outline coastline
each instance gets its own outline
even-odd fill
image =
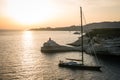
[[[108,57],[116,56],[120,57],[120,29],[116,28],[112,28],[108,29],[110,28],[106,28],[104,29],[93,29],[92,31],[85,34],[83,39],[84,41],[84,51],[88,54],[93,54],[93,55],[95,54],[99,56],[110,56]],[[68,44],[68,45],[75,46],[81,46],[81,38],[77,38],[79,39],[74,42]],[[89,48],[92,47],[91,49]]]

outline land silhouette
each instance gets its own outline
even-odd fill
[[[92,23],[84,25],[84,30],[85,32],[90,30],[95,29],[108,28],[120,28],[120,21],[116,22],[106,22]],[[53,27],[41,28],[34,28],[28,30],[37,31],[80,31],[80,26],[72,25],[71,26],[61,27],[51,28]]]

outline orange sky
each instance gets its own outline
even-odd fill
[[[81,6],[83,7],[83,11],[86,18],[87,23],[97,22],[108,21],[120,21],[120,4],[119,6],[120,0],[0,0],[0,29],[26,29],[38,27],[59,27],[73,25],[79,25],[80,20],[79,17],[79,7]]]

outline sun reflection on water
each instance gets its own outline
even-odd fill
[[[23,34],[23,39],[26,40],[31,40],[33,36],[33,33],[30,31],[24,31]]]
[[[22,39],[22,45],[23,49],[21,50],[23,50],[22,57],[22,61],[21,61],[23,66],[27,65],[28,66],[29,65],[30,66],[34,64],[33,60],[34,62],[34,54],[33,53],[34,49],[34,45],[33,41],[34,43],[33,38],[33,33],[30,31],[26,31],[24,32],[23,33],[23,39],[22,37],[23,41]]]
[[[22,75],[28,79],[31,80],[36,80],[36,77],[38,77],[38,72],[42,77],[42,73],[40,72],[40,68],[38,67],[42,66],[38,64],[41,63],[38,57],[38,54],[36,54],[36,50],[37,51],[35,47],[35,39],[34,35],[35,37],[34,32],[30,31],[25,31],[24,33],[23,31],[22,40],[22,46],[21,61],[21,71],[22,69],[21,75]]]

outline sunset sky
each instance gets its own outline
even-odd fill
[[[61,27],[73,25],[78,25],[80,24],[79,11],[79,7],[82,6],[85,17],[87,23],[99,22],[106,21],[120,21],[120,0],[0,0],[0,29],[26,29],[38,27]]]

